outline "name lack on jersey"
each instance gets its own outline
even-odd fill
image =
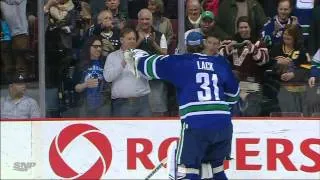
[[[209,62],[201,61],[197,61],[197,66],[199,70],[203,70],[214,71],[213,67],[213,63]]]

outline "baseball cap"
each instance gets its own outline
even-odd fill
[[[214,14],[210,11],[204,11],[205,12],[202,12],[201,17],[202,21],[204,19],[209,19],[214,20]]]
[[[10,75],[9,79],[8,77],[9,84],[18,83],[25,83],[29,82],[29,81],[23,73],[15,73],[11,75]]]
[[[194,46],[201,45],[203,40],[203,35],[201,33],[197,32],[191,32],[187,35],[186,40],[186,44],[190,46]]]

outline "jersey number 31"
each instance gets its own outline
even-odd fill
[[[196,83],[201,84],[200,87],[202,89],[201,91],[197,91],[198,100],[201,101],[208,101],[213,100],[218,101],[220,100],[219,95],[219,87],[217,86],[218,80],[218,78],[216,74],[212,74],[211,79],[209,74],[201,72],[196,74]],[[214,100],[212,97],[212,89],[214,94]]]

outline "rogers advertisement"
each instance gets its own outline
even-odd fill
[[[90,119],[72,120],[52,120],[20,121],[1,120],[1,179],[145,179],[166,156],[169,147],[173,142],[177,141],[180,130],[180,121],[176,119],[156,119],[132,120],[118,119],[94,120]],[[233,160],[225,162],[225,169],[229,179],[320,179],[320,120],[312,119],[299,120],[295,119],[236,119],[233,121],[234,127],[233,150],[232,154]],[[168,179],[168,172],[164,166],[154,173],[151,179]]]

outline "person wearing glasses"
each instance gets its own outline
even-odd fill
[[[114,27],[112,23],[113,21],[113,15],[111,11],[109,10],[103,10],[98,14],[97,19],[97,23],[92,25],[88,30],[85,35],[84,39],[84,43],[89,37],[94,36],[101,36],[103,44],[102,49],[102,53],[105,57],[110,53],[120,48],[120,29],[116,27]]]
[[[104,59],[102,55],[102,42],[101,38],[97,36],[92,36],[88,41],[83,53],[82,61],[77,69],[78,69],[77,75],[74,81],[78,82],[75,87],[75,91],[78,93],[82,93],[84,98],[83,99],[82,109],[80,112],[80,116],[93,117],[103,117],[110,116],[111,107],[110,104],[110,97],[108,89],[109,85],[104,79],[103,75],[104,67]]]

